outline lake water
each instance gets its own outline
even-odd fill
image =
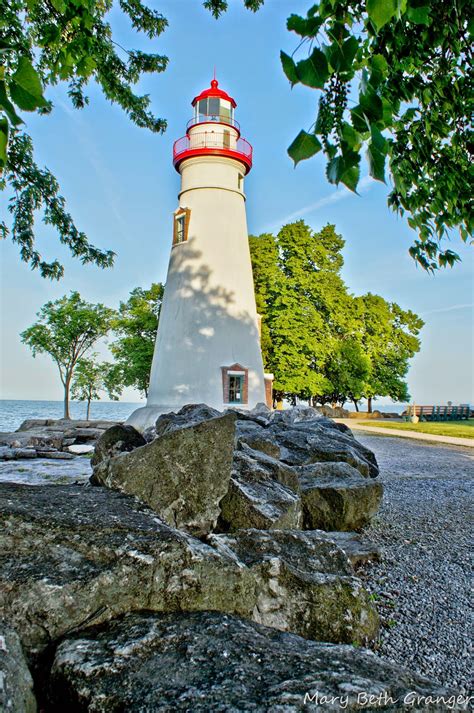
[[[16,430],[25,419],[50,419],[63,418],[63,401],[57,401],[0,400],[0,432],[10,432]],[[90,420],[125,420],[136,409],[145,403],[105,402],[91,402]],[[86,413],[86,404],[82,402],[70,402],[70,414],[73,419],[85,419]]]
[[[0,400],[0,432],[10,432],[16,430],[25,419],[40,419],[63,418],[63,401],[57,401]],[[99,401],[91,403],[90,419],[95,420],[126,420],[135,409],[145,405],[145,402],[138,403],[112,402]],[[70,402],[70,411],[72,419],[85,419],[86,413],[86,404],[82,402]],[[406,404],[396,404],[378,406],[374,403],[374,407],[384,412],[396,412],[401,413],[406,408]]]

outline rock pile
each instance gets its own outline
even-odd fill
[[[167,414],[158,419],[155,432],[145,434],[140,447],[121,453],[129,439],[130,426],[117,426],[100,438],[97,444],[92,482],[135,495],[154,509],[165,522],[199,536],[216,531],[230,531],[247,528],[268,529],[318,529],[347,531],[363,527],[378,509],[383,489],[376,479],[378,468],[373,453],[356,441],[347,427],[323,417],[313,408],[295,408],[285,412],[271,412],[263,406],[251,412],[233,411],[224,415],[204,405],[189,405],[176,414]]]
[[[0,460],[16,460],[40,458],[63,460],[70,460],[76,455],[81,455],[94,452],[95,441],[117,422],[99,421],[88,421],[61,419],[30,419],[24,421],[16,432],[10,433],[0,433]]]
[[[348,696],[347,710],[356,710],[358,693],[399,697],[410,691],[433,692],[437,687],[363,651],[342,644],[364,644],[378,636],[378,615],[352,566],[377,555],[348,530],[361,527],[377,509],[382,494],[373,453],[356,441],[349,430],[304,407],[273,415],[266,408],[222,414],[200,404],[159,418],[155,428],[142,435],[125,425],[115,425],[99,437],[93,459],[92,487],[77,485],[30,486],[7,483],[0,485],[0,612],[11,628],[4,669],[4,691],[12,690],[12,676],[22,674],[22,699],[11,694],[6,711],[32,711],[30,681],[25,662],[13,665],[18,636],[35,680],[39,707],[47,711],[165,711],[304,710],[304,695]],[[436,704],[423,710],[444,710]]]

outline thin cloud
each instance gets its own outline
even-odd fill
[[[441,308],[431,310],[421,313],[421,316],[426,316],[434,314],[461,310],[463,309],[474,308],[474,303],[466,303],[464,304],[459,304]]]
[[[300,219],[301,217],[312,213],[327,205],[339,202],[353,196],[353,192],[341,185],[341,188],[311,204],[307,205],[280,219],[271,225],[266,227],[262,232],[268,231],[272,231],[294,220]],[[358,186],[358,193],[366,193],[372,186],[374,182],[370,176],[364,176],[361,180]]]

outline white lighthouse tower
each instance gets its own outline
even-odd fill
[[[241,135],[239,124],[234,117],[236,101],[220,88],[214,78],[210,87],[193,99],[194,115],[188,123],[186,135],[174,142],[173,163],[181,178],[178,207],[173,216],[173,238],[167,278],[152,366],[147,406],[134,412],[127,422],[141,430],[154,423],[159,413],[178,410],[186,404],[203,402],[219,410],[234,406],[249,410],[260,402],[271,400],[271,374],[265,379],[260,346],[259,321],[256,308],[246,220],[244,181],[252,166],[252,147]]]

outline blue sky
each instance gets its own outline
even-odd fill
[[[409,375],[410,390],[417,403],[474,402],[472,367],[473,268],[472,249],[452,243],[463,259],[462,264],[431,277],[416,267],[406,252],[414,236],[403,220],[387,209],[385,185],[362,178],[360,197],[330,185],[325,181],[323,156],[293,167],[285,149],[301,128],[309,129],[315,118],[318,92],[299,86],[291,90],[278,62],[280,48],[291,53],[298,42],[286,29],[286,19],[291,12],[304,12],[310,3],[297,0],[269,0],[257,14],[246,11],[238,0],[231,0],[229,12],[216,22],[197,0],[175,0],[155,4],[170,22],[166,33],[152,42],[137,36],[116,10],[110,15],[117,42],[128,48],[150,49],[170,57],[169,67],[164,74],[143,78],[139,90],[150,94],[154,113],[168,120],[168,129],[163,137],[135,127],[118,107],[110,105],[93,85],[89,88],[90,106],[80,112],[72,109],[63,86],[48,89],[47,96],[56,104],[50,117],[24,116],[35,142],[37,163],[47,165],[57,176],[76,222],[94,244],[117,252],[115,268],[105,271],[73,261],[48,228],[37,222],[38,241],[45,258],[60,257],[67,270],[59,284],[46,281],[18,260],[17,248],[8,241],[0,245],[2,320],[1,391],[2,398],[61,399],[61,388],[54,366],[45,356],[34,359],[17,335],[33,322],[41,305],[76,288],[85,299],[115,306],[135,287],[165,280],[171,237],[171,214],[176,207],[179,178],[171,163],[173,141],[184,134],[192,98],[209,84],[215,66],[220,86],[237,100],[236,116],[246,137],[254,146],[254,167],[246,182],[248,221],[250,233],[278,230],[284,223],[302,217],[315,230],[332,221],[346,241],[344,277],[351,291],[358,294],[370,291],[417,312],[425,319],[421,353],[414,359]],[[122,399],[137,400],[137,395],[129,389]],[[6,211],[5,197],[0,198],[0,211]]]

